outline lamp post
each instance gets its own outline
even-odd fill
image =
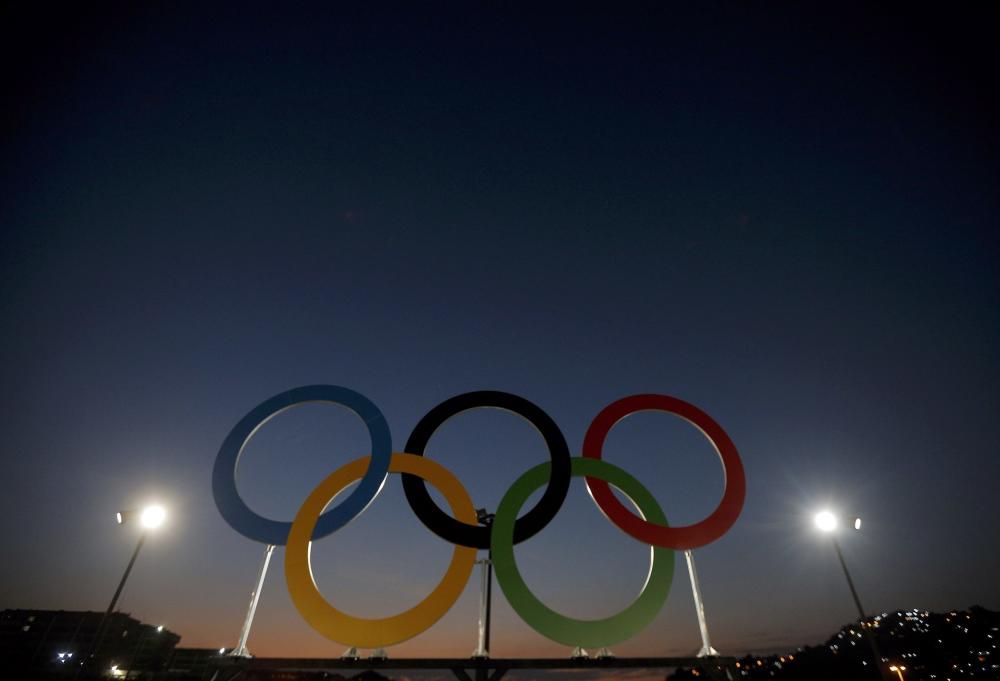
[[[866,626],[865,622],[866,616],[855,586],[842,553],[836,534],[840,524],[839,519],[834,513],[828,510],[824,510],[814,514],[814,524],[821,532],[829,534],[839,562],[843,571],[859,616],[859,623],[862,630],[865,634],[874,658],[876,669],[882,679],[887,679],[886,671],[883,666],[881,655],[873,634]],[[855,530],[861,530],[861,518],[854,518],[852,524]]]
[[[482,566],[481,579],[480,612],[478,623],[478,632],[477,647],[473,655],[473,659],[488,659],[490,646],[492,586],[492,550],[490,547],[486,558],[476,561]],[[489,513],[486,509],[477,509],[477,521],[486,528],[491,528],[496,514]]]
[[[100,620],[90,652],[81,663],[81,668],[90,662],[99,649],[104,637],[107,621],[114,610],[119,598],[149,531],[160,527],[166,519],[166,510],[162,506],[154,504],[147,506],[140,511],[129,510],[116,512],[116,520],[119,525],[123,525],[137,518],[142,527],[137,543],[120,581],[108,607]]]
[[[905,681],[902,673],[906,668],[905,666],[897,665],[893,665],[889,667],[889,670],[895,672],[898,676],[900,681]]]

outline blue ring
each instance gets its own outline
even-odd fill
[[[350,408],[362,418],[369,431],[372,445],[371,463],[355,489],[341,502],[321,515],[312,536],[312,541],[324,537],[343,527],[361,513],[377,496],[387,477],[392,451],[389,427],[382,413],[372,402],[359,393],[344,387],[328,385],[312,385],[295,388],[272,397],[251,410],[231,431],[221,446],[214,465],[212,483],[214,500],[223,518],[239,533],[253,540],[270,545],[285,545],[292,523],[272,520],[259,515],[248,507],[237,491],[235,478],[238,462],[246,443],[261,426],[280,412],[305,402],[332,402]]]

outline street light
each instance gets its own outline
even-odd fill
[[[122,525],[135,519],[139,521],[143,529],[139,536],[137,544],[116,591],[102,620],[102,626],[107,617],[112,613],[149,530],[157,529],[165,522],[167,513],[163,506],[156,504],[151,504],[138,511],[133,510],[119,511],[116,515],[117,523]]]
[[[831,532],[835,531],[838,525],[838,520],[836,515],[832,512],[828,510],[824,510],[817,513],[814,517],[814,523],[818,529],[824,532]]]
[[[906,667],[901,665],[897,666],[898,665],[893,665],[889,667],[890,671],[896,672],[900,680],[901,681],[905,681],[902,672],[905,671]]]
[[[80,665],[91,660],[98,650],[103,639],[108,618],[113,612],[148,532],[159,527],[165,522],[167,514],[165,508],[158,504],[151,504],[139,510],[124,510],[116,513],[116,522],[121,525],[137,520],[143,528],[139,536],[138,541],[121,579],[108,607],[100,621],[90,653]]]
[[[143,509],[140,515],[140,521],[144,528],[151,529],[155,529],[162,525],[166,518],[166,511],[161,505],[152,505]]]
[[[843,556],[838,542],[835,533],[839,526],[839,519],[831,510],[823,510],[815,514],[814,519],[814,523],[820,531],[831,535],[831,539],[840,563],[851,591],[860,618],[863,622],[866,617],[857,592]],[[860,530],[861,522],[860,518],[854,518],[853,525],[856,530]]]
[[[838,516],[828,508],[816,513],[813,518],[815,526],[823,533],[829,534],[837,556],[843,571],[859,615],[861,628],[865,633],[874,657],[876,668],[879,672],[880,676],[885,677],[882,659],[873,634],[865,623],[866,616],[858,594],[842,553],[836,534],[840,524]],[[861,524],[861,518],[854,517],[851,524],[855,530],[860,530]]]
[[[166,518],[166,511],[164,507],[158,504],[151,504],[139,510],[134,509],[119,511],[116,514],[116,522],[121,525],[131,522],[138,521],[145,529],[155,529],[162,525]]]

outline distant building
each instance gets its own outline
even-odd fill
[[[99,676],[136,678],[166,669],[181,636],[160,626],[142,623],[127,614],[113,613],[107,617],[102,632],[99,631],[104,613],[91,611],[37,610],[2,610],[0,614],[0,678],[73,678],[89,653],[94,654],[82,677]]]

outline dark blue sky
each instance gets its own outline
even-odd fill
[[[587,425],[604,405],[633,392],[662,392],[696,403],[722,424],[741,451],[749,480],[745,512],[728,536],[697,552],[713,639],[726,653],[814,642],[853,616],[850,599],[831,548],[808,528],[808,513],[825,502],[866,517],[865,532],[844,539],[844,548],[868,609],[1000,607],[998,465],[998,147],[991,9],[946,16],[866,10],[752,12],[722,4],[681,12],[651,3],[596,10],[570,6],[311,8],[205,7],[6,8],[1,23],[6,90],[0,155],[2,452],[0,607],[105,608],[136,537],[112,522],[114,511],[156,496],[172,507],[171,527],[144,547],[120,608],[180,632],[188,645],[233,646],[262,548],[230,530],[211,503],[210,468],[226,432],[256,403],[298,384],[333,383],[359,390],[384,411],[398,449],[424,412],[455,393],[481,389],[511,390],[550,412],[577,455]],[[418,525],[394,480],[362,519],[314,547],[314,569],[328,597],[364,615],[385,615],[417,602],[438,579],[450,550]],[[646,549],[604,522],[577,481],[559,518],[517,554],[530,585],[567,614],[603,616],[622,607],[642,582]],[[250,447],[238,481],[252,506],[288,519],[319,479],[368,448],[363,425],[344,410],[310,405],[270,423]],[[694,522],[714,507],[723,480],[711,451],[697,433],[666,415],[641,414],[616,427],[605,454],[650,487],[673,522]],[[477,411],[448,422],[427,451],[458,474],[479,506],[494,506],[514,478],[547,455],[530,426],[503,412]],[[337,655],[341,649],[311,632],[289,603],[279,560],[270,575],[251,647],[260,655]],[[689,586],[680,570],[662,616],[618,654],[682,654],[699,645]],[[476,580],[442,623],[393,654],[465,656],[475,647]],[[564,655],[517,619],[498,592],[495,655]]]

